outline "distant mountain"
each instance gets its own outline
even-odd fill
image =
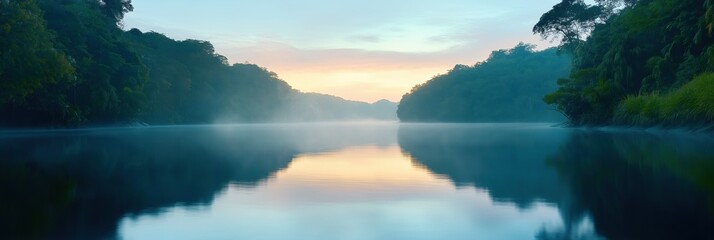
[[[383,99],[371,104],[370,103],[348,100],[338,97],[330,95],[315,93],[305,93],[297,92],[291,95],[281,110],[276,111],[276,115],[273,121],[281,122],[310,121],[349,121],[370,120],[393,121],[397,120],[396,112],[397,108],[397,103]]]
[[[385,99],[381,99],[381,100],[375,102],[371,104],[372,110],[374,115],[372,115],[378,119],[397,120],[397,112],[398,104],[397,102],[393,102]]]

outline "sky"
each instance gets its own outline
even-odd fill
[[[174,0],[170,1],[132,0],[135,10],[124,18],[124,29],[138,28],[143,31],[156,31],[178,40],[189,39],[207,40],[213,43],[218,53],[227,57],[230,63],[253,63],[269,69],[299,91],[329,94],[352,100],[371,102],[383,99],[397,102],[416,85],[427,81],[436,75],[445,73],[456,64],[472,65],[486,59],[492,50],[512,48],[520,42],[536,44],[541,49],[555,45],[530,31],[543,13],[551,9],[559,0],[343,0],[339,1],[329,0]]]

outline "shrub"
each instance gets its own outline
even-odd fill
[[[666,94],[654,93],[628,97],[620,103],[616,110],[613,122],[617,124],[650,126],[659,125],[670,127],[682,126],[707,125],[714,123],[714,73],[708,73],[699,76],[694,79],[680,88]]]

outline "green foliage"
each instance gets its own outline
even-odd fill
[[[286,98],[295,91],[285,82],[279,79],[276,74],[253,64],[240,64],[228,65],[226,58],[216,53],[212,44],[205,41],[192,40],[176,41],[158,33],[151,32],[143,33],[135,28],[125,34],[131,41],[149,70],[149,80],[145,89],[148,99],[142,119],[152,124],[172,124],[205,123],[216,121],[237,122],[250,122],[271,120],[276,109],[286,103]]]
[[[57,84],[69,84],[70,77],[75,72],[65,55],[56,49],[53,43],[55,35],[47,29],[41,12],[34,0],[25,0],[21,1],[0,1],[0,106],[6,106],[0,109],[0,113],[9,114],[6,109],[25,105],[29,102],[28,97],[44,88],[51,87]],[[46,109],[50,111],[62,111],[55,109]]]
[[[23,0],[19,1],[0,1],[0,126],[43,126],[54,127],[143,122],[154,124],[184,124],[221,122],[251,122],[275,120],[278,112],[287,108],[295,102],[310,103],[303,107],[307,109],[323,107],[325,103],[318,101],[307,101],[312,95],[299,93],[271,72],[252,64],[229,65],[225,57],[217,53],[211,43],[198,40],[177,41],[157,33],[143,33],[136,29],[126,32],[119,28],[123,15],[134,9],[130,0],[88,0],[84,1],[54,0]],[[344,106],[351,106],[351,102],[341,99],[329,101],[339,106],[325,111],[325,116],[335,115]],[[315,116],[307,116],[313,121]]]
[[[103,13],[108,16],[113,18],[117,21],[121,21],[126,13],[133,11],[133,5],[131,4],[131,0],[99,0],[100,5]]]
[[[564,42],[570,42],[578,40],[585,34],[593,28],[597,22],[606,17],[607,9],[600,6],[591,6],[580,0],[563,0],[561,3],[557,4],[549,11],[542,15],[538,23],[534,27],[532,32],[540,34],[545,38],[560,36]]]
[[[570,77],[559,81],[559,90],[546,96],[544,100],[568,116],[572,124],[580,125],[596,125],[611,124],[617,107],[627,96],[671,91],[685,84],[697,75],[712,70],[713,42],[710,30],[711,20],[710,14],[711,4],[709,0],[650,0],[646,1],[627,1],[621,10],[615,11],[600,23],[596,22],[586,41],[575,40],[569,42],[565,41],[563,46],[574,54],[574,67]],[[574,18],[569,15],[560,15],[550,12],[543,16],[567,22]],[[533,31],[549,36],[552,32],[539,31],[540,22]],[[603,6],[602,1],[597,4],[589,7]]]
[[[63,21],[48,21],[49,27],[58,33],[59,43],[73,60],[77,73],[78,82],[76,87],[68,88],[64,93],[73,105],[79,109],[85,119],[95,122],[112,122],[129,119],[136,118],[140,112],[143,99],[142,88],[147,79],[147,71],[134,50],[128,45],[123,37],[123,31],[116,26],[116,19],[101,12],[104,6],[100,3],[83,1],[64,4],[46,0],[43,4],[48,19],[63,19]]]
[[[111,3],[103,1],[77,1],[29,0],[27,1],[4,1],[2,11],[9,14],[2,14],[0,21],[3,27],[2,48],[7,54],[2,54],[3,84],[0,103],[1,123],[8,126],[62,126],[92,123],[103,123],[133,120],[139,115],[144,99],[142,88],[147,79],[147,70],[135,52],[127,44],[123,36],[123,31],[117,27],[117,15],[104,12]],[[124,1],[126,6],[130,6],[129,1]],[[123,8],[124,13],[131,8]]]
[[[646,126],[658,124],[663,124],[667,126],[710,124],[714,121],[714,87],[714,74],[709,73],[699,76],[687,84],[676,90],[666,94],[661,94],[653,93],[636,96],[629,96],[620,103],[615,113],[614,122],[619,124],[634,125],[642,125]]]
[[[556,49],[550,49],[542,51],[535,51],[532,45],[520,44],[512,49],[494,51],[487,61],[471,66],[458,65],[446,74],[437,76],[428,82],[414,87],[412,91],[403,97],[398,108],[398,116],[403,121],[487,122],[548,121],[558,121],[562,119],[561,115],[551,109],[541,101],[542,96],[557,88],[550,80],[566,76],[570,68],[569,58],[558,54]]]

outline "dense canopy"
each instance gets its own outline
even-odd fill
[[[659,95],[674,92],[700,75],[714,70],[714,41],[712,37],[713,7],[711,0],[620,0],[598,1],[594,4],[588,4],[581,0],[564,0],[541,18],[533,31],[547,37],[562,38],[562,48],[574,54],[573,70],[569,78],[559,81],[560,88],[555,92],[546,96],[545,100],[567,116],[574,125],[628,124],[641,125],[686,125],[711,123],[714,119],[709,98],[714,92],[698,92],[690,99],[680,100],[674,97],[659,97]],[[586,38],[570,37],[570,32],[577,31],[581,25],[592,26],[583,34]],[[705,85],[712,85],[711,77],[704,77],[697,83],[700,89],[713,89]],[[595,18],[583,9],[601,9]]]
[[[402,121],[415,122],[536,122],[561,121],[562,116],[542,102],[542,96],[556,89],[555,79],[566,76],[570,68],[570,58],[565,55],[559,55],[556,49],[549,49],[542,51],[535,51],[533,45],[520,44],[512,49],[494,51],[486,61],[471,66],[457,65],[446,74],[437,76],[426,83],[415,87],[402,98],[398,110],[398,116]]]
[[[312,95],[300,93],[268,70],[253,64],[229,64],[225,57],[216,53],[212,43],[198,40],[177,41],[155,32],[144,33],[137,29],[125,31],[121,28],[123,15],[134,10],[130,0],[83,0],[79,1],[35,0],[0,1],[0,126],[60,127],[105,124],[181,124],[233,122],[333,120],[339,107],[321,108],[326,103],[306,99],[315,99]],[[362,102],[364,107],[355,110],[351,118],[365,118],[392,119],[385,112],[395,112],[396,105],[386,108]],[[281,111],[285,109],[295,109],[296,102],[302,103],[302,109],[316,109],[313,115],[285,116]],[[354,103],[340,98],[328,98],[330,104],[351,108]]]

